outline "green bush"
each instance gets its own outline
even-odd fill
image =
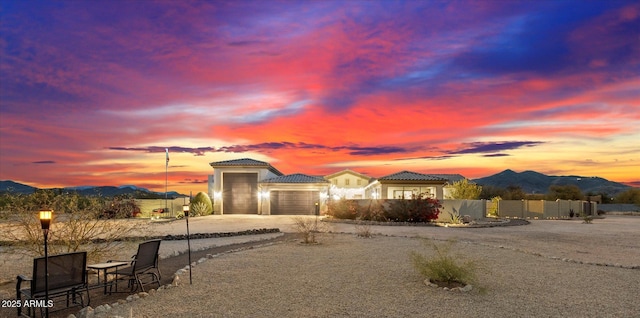
[[[451,255],[451,249],[454,245],[456,241],[450,241],[440,246],[426,239],[424,243],[435,251],[435,256],[431,258],[425,256],[414,251],[410,255],[414,266],[419,273],[424,277],[429,279],[434,284],[450,286],[457,284],[465,285],[477,283],[476,273],[478,269],[477,263],[471,260],[463,261],[459,257]]]
[[[198,216],[209,215],[213,213],[213,207],[212,202],[210,198],[207,193],[203,192],[198,192],[195,197],[191,200],[189,210],[190,211],[189,216]]]

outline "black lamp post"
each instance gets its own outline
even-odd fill
[[[188,252],[189,268],[189,272],[190,284],[192,284],[192,272],[191,267],[192,269],[191,254],[190,244],[189,223],[188,221],[189,217],[189,205],[183,205],[183,212],[185,217],[187,228],[187,232]]]
[[[46,317],[49,318],[49,306],[48,269],[48,234],[52,218],[53,210],[39,210],[39,217],[44,236],[45,271],[45,309]]]

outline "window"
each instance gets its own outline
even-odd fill
[[[362,183],[362,180],[360,179],[357,180],[357,184],[359,187]]]
[[[335,179],[333,181],[332,179],[332,183],[335,185],[338,185],[338,181],[339,180]]]
[[[345,179],[345,185],[348,185],[346,186],[350,185],[350,179]]]
[[[394,189],[393,194],[394,199],[412,199],[413,197],[413,191],[409,190],[395,190]]]

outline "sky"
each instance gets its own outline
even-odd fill
[[[636,1],[267,1],[11,1],[0,1],[0,180],[11,180],[42,188],[72,186],[134,185],[162,192],[166,181],[170,192],[206,191],[211,162],[243,158],[266,161],[285,174],[328,175],[348,168],[375,178],[404,170],[424,173],[457,173],[473,180],[510,169],[518,172],[532,170],[550,175],[596,176],[640,187],[640,4]],[[170,162],[166,166],[165,149],[169,150]]]

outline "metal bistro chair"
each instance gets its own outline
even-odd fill
[[[66,296],[66,308],[71,305],[85,307],[83,292],[87,295],[87,306],[90,301],[87,279],[86,264],[86,252],[75,252],[70,253],[48,256],[48,295],[50,300],[64,296]],[[44,303],[46,295],[45,285],[45,257],[34,258],[33,265],[33,277],[31,278],[21,275],[17,276],[16,293],[16,299],[23,303],[23,295],[26,300],[32,300]],[[30,281],[30,288],[23,288],[21,287],[23,281]],[[31,311],[31,307],[27,307],[29,316],[35,316],[35,310]],[[18,306],[18,316],[22,316],[22,308]],[[36,306],[42,309],[44,306]]]
[[[161,274],[158,265],[158,257],[161,240],[157,239],[144,242],[139,244],[137,254],[134,255],[129,266],[117,269],[117,272],[112,272],[109,274],[116,274],[116,278],[115,283],[117,292],[117,283],[121,280],[127,280],[131,292],[135,291],[139,287],[144,292],[144,285],[156,283],[160,286]],[[143,282],[144,276],[150,277],[149,282]],[[110,288],[110,291],[113,287],[113,283]]]

